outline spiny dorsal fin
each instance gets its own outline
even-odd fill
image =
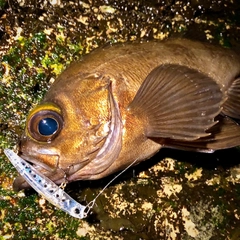
[[[146,121],[145,133],[147,137],[154,137],[178,139],[189,141],[210,135],[205,131],[215,124],[214,118],[220,113],[223,100],[223,95],[218,84],[211,78],[193,69],[187,67],[174,64],[165,64],[157,67],[151,71],[144,81],[133,100],[129,105],[128,110],[138,117],[144,117]]]
[[[240,78],[237,78],[232,84],[228,90],[227,94],[228,98],[226,102],[224,103],[223,108],[223,112],[224,114],[233,118],[240,119]]]

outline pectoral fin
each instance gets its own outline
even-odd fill
[[[226,102],[224,103],[223,108],[223,113],[233,118],[240,119],[240,78],[237,78],[232,84],[228,90],[227,94],[228,96],[228,98]]]
[[[132,102],[129,105],[128,110],[137,117],[142,118],[145,123],[145,135],[148,137],[176,139],[188,141],[195,140],[210,135],[206,131],[215,124],[214,118],[220,113],[223,100],[223,95],[217,83],[209,77],[193,69],[183,66],[171,64],[164,65],[161,65],[154,69],[147,77],[141,86]]]
[[[201,138],[197,140],[190,142],[188,142],[166,139],[164,145],[166,147],[176,148],[178,149],[194,151],[205,152],[213,152],[216,150],[231,148],[233,147],[240,146],[240,126],[234,121],[228,117],[226,116],[220,116],[220,115],[216,118],[219,122],[208,131],[211,132],[211,135],[207,137]],[[156,141],[158,142],[157,138]]]

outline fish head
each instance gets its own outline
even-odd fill
[[[19,146],[19,155],[24,159],[32,163],[36,169],[44,174],[56,183],[61,183],[66,176],[75,176],[71,181],[83,178],[89,178],[83,176],[94,174],[94,172],[90,172],[81,174],[81,168],[95,160],[97,163],[103,156],[105,151],[109,151],[109,144],[111,144],[109,138],[113,129],[110,129],[115,106],[111,102],[112,96],[110,80],[94,75],[78,81],[62,85],[60,81],[49,90],[42,103],[34,108],[27,117],[25,130],[21,138]],[[21,189],[22,181],[16,180],[16,188]],[[101,168],[106,168],[108,163],[106,160]],[[80,173],[76,174],[77,170]]]

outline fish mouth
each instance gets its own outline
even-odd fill
[[[50,155],[43,154],[41,155],[42,159],[47,156],[49,160],[49,156],[52,160],[53,165],[49,166],[41,162],[38,158],[33,158],[35,157],[22,153],[24,152],[19,151],[18,156],[20,157],[26,161],[33,166],[34,170],[35,169],[43,174],[52,181],[57,184],[61,184],[65,179],[66,173],[61,169],[57,167],[59,158],[60,157],[56,154],[52,154]],[[19,191],[23,189],[26,189],[31,187],[23,177],[19,175],[20,176],[16,177],[13,183],[13,187],[14,191]]]
[[[58,167],[59,163],[59,154],[56,153],[52,150],[45,149],[43,150],[39,150],[33,151],[29,154],[27,154],[21,151],[19,151],[18,155],[26,161],[27,161],[33,165],[37,168],[39,167],[45,169],[50,172],[54,172]]]
[[[42,167],[32,163],[28,161],[28,163],[30,163],[36,171],[41,172],[45,177],[50,179],[52,181],[57,184],[60,184],[65,181],[65,176],[66,176],[65,172],[61,169],[59,169],[59,168],[54,171],[49,171]],[[15,191],[19,191],[23,189],[26,189],[31,188],[31,187],[25,179],[20,175],[14,179],[13,186],[13,190]],[[24,157],[23,159],[25,160]]]

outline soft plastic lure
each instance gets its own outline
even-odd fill
[[[85,218],[92,206],[86,206],[82,205],[69,196],[63,189],[58,186],[48,178],[39,172],[31,165],[23,159],[16,154],[16,153],[9,149],[5,149],[4,152],[5,154],[19,173],[28,182],[30,186],[34,189],[41,195],[54,205],[74,217],[81,219]]]

